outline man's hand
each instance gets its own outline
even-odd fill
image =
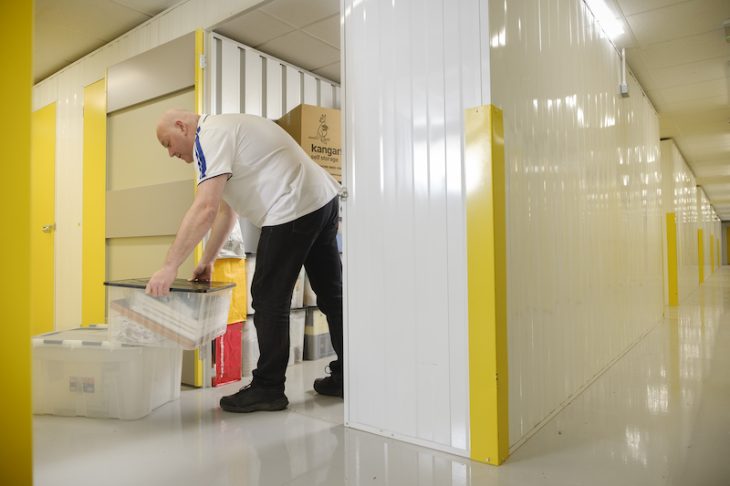
[[[190,281],[197,281],[210,282],[212,275],[213,263],[206,265],[202,264],[198,264],[194,270]]]
[[[154,273],[147,284],[145,291],[146,294],[156,297],[165,296],[170,293],[170,288],[177,275],[177,269],[166,267],[163,268]]]

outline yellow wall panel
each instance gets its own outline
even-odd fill
[[[55,260],[54,256],[55,228],[55,182],[56,122],[56,104],[53,103],[32,113],[31,160],[31,272],[31,331],[33,335],[53,331],[55,322]]]
[[[30,324],[30,185],[32,45],[33,2],[15,2],[5,1],[0,4],[0,54],[5,66],[12,68],[12,73],[6,72],[0,77],[0,102],[5,112],[0,121],[0,131],[5,139],[3,176],[6,183],[0,194],[1,221],[4,227],[12,229],[12,237],[0,238],[0,252],[4,257],[4,269],[6,278],[0,279],[0,305],[3,314],[0,329],[0,341],[4,346],[0,358],[0,367],[3,371],[3,398],[0,428],[2,435],[0,442],[0,485],[30,486],[32,481],[31,373]]]

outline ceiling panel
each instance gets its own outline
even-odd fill
[[[340,0],[275,0],[260,7],[261,11],[274,16],[288,23],[297,27],[303,27],[339,13]]]
[[[632,15],[638,13],[656,9],[684,2],[687,0],[618,0],[618,2],[625,15]]]
[[[670,88],[655,90],[654,92],[662,97],[662,99],[672,102],[680,102],[690,100],[699,100],[709,98],[722,97],[727,105],[728,99],[728,88],[726,78],[722,78],[693,84],[685,84]]]
[[[730,127],[727,120],[730,120],[730,107],[724,107],[715,110],[697,111],[674,112],[669,115],[673,120],[681,129],[683,135],[701,135],[707,133],[721,133],[727,131]]]
[[[44,12],[37,16],[38,21],[42,23],[48,22],[67,27],[80,32],[84,32],[87,37],[103,39],[108,42],[149,19],[149,16],[123,6],[111,1],[100,1],[94,4],[94,8],[88,8],[90,2],[83,0],[64,0],[55,3]]]
[[[178,0],[36,0],[33,54],[33,67],[34,82],[38,82],[148,20],[153,16],[179,2]]]
[[[724,42],[724,31],[718,27],[713,30],[700,34],[671,40],[646,46],[641,51],[647,66],[651,69],[680,65],[693,62],[729,56],[730,46]]]
[[[689,84],[694,84],[707,81],[726,79],[726,63],[730,60],[730,56],[725,57],[690,63],[677,66],[673,66],[651,70],[652,76],[652,81],[643,87],[650,89],[662,89]]]
[[[720,28],[724,19],[730,17],[730,0],[693,0],[674,4],[664,7],[628,16],[627,21],[632,30],[635,37],[642,47],[653,43],[662,42],[683,37],[701,34]]]
[[[112,0],[116,3],[137,11],[151,17],[159,13],[180,2],[180,0]]]
[[[657,102],[658,108],[665,111],[698,111],[711,110],[716,108],[720,108],[727,105],[727,95],[718,95],[716,96],[707,97],[696,99],[683,100],[679,99],[663,102]]]
[[[340,21],[339,14],[336,14],[328,18],[305,27],[301,30],[329,44],[334,47],[339,49],[340,45]]]
[[[263,44],[260,47],[261,50],[290,63],[296,64],[305,69],[310,70],[314,70],[331,64],[339,60],[341,51],[311,36],[300,31],[295,31]]]
[[[341,74],[341,64],[338,60],[338,62],[331,64],[315,70],[314,73],[333,81],[339,82]]]
[[[227,37],[252,47],[257,47],[264,43],[296,30],[294,26],[288,24],[276,18],[262,12],[255,10],[234,18],[215,29],[215,31]]]
[[[88,52],[90,46],[106,44],[105,40],[90,36],[85,33],[63,25],[49,23],[44,29],[36,31],[33,51],[34,77],[38,80],[45,78],[73,62]],[[65,39],[64,42],[57,42],[57,39]]]

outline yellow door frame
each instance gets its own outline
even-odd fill
[[[3,438],[0,442],[0,484],[27,486],[32,484],[31,366],[30,321],[30,174],[32,83],[33,2],[8,2],[0,2],[0,54],[4,63],[11,71],[0,77],[0,104],[4,109],[4,115],[0,121],[0,132],[4,137],[4,179],[8,182],[0,193],[0,205],[3,225],[12,231],[12,235],[0,239],[0,252],[5,258],[5,275],[11,278],[0,279],[0,307],[3,313],[3,323],[0,327],[0,340],[4,348],[0,356],[0,369],[5,370],[3,377],[4,394],[0,422]]]

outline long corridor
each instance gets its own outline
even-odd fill
[[[234,392],[241,383],[214,389],[184,389],[180,400],[165,405],[139,421],[104,420],[42,416],[34,416],[34,483],[40,486],[71,485],[211,485],[302,485],[388,485],[397,486],[420,485],[561,485],[635,485],[730,486],[730,289],[730,267],[722,267],[666,317],[523,444],[498,468],[343,427],[343,404],[338,400],[314,395],[310,382],[321,374],[327,360],[306,363],[289,368],[287,392],[291,402],[289,410],[275,413],[227,414],[216,407],[220,396]]]

